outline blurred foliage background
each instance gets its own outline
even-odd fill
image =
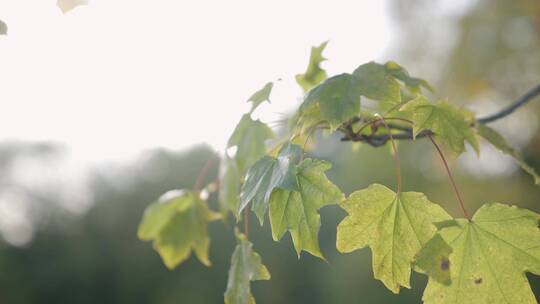
[[[13,142],[0,145],[0,218],[0,230],[4,239],[0,244],[0,303],[221,303],[225,288],[230,256],[234,246],[232,222],[225,226],[220,222],[210,224],[212,268],[206,268],[192,258],[174,271],[168,271],[150,245],[136,239],[136,229],[145,207],[163,193],[171,189],[191,187],[203,165],[213,152],[204,145],[182,152],[162,150],[148,151],[133,163],[101,165],[83,177],[84,187],[70,180],[56,180],[53,167],[62,158],[64,147],[53,143],[34,144]],[[540,82],[540,2],[536,0],[486,0],[468,1],[465,5],[449,6],[450,1],[417,0],[413,1],[392,0],[389,6],[392,21],[397,32],[396,39],[385,56],[402,64],[413,74],[431,80],[437,91],[434,97],[445,98],[474,110],[480,116],[496,111]],[[258,303],[419,303],[427,278],[413,274],[412,290],[403,290],[395,296],[372,276],[370,251],[366,249],[349,254],[338,254],[335,248],[335,227],[345,214],[337,206],[322,208],[321,248],[328,259],[327,264],[305,253],[298,262],[288,234],[279,244],[272,241],[268,225],[260,227],[252,217],[250,237],[272,274],[272,280],[252,284]],[[481,158],[470,152],[453,161],[453,167],[471,213],[483,203],[498,202],[513,204],[540,212],[540,188],[508,158],[484,144]],[[316,155],[335,164],[328,176],[347,194],[375,182],[394,185],[392,158],[385,148],[362,147],[353,153],[349,143],[340,143],[337,137],[319,138]],[[460,216],[453,194],[439,160],[427,142],[399,143],[406,190],[422,191],[454,216]],[[540,101],[536,100],[509,117],[492,125],[521,150],[528,163],[540,171]],[[47,179],[46,183],[37,185],[27,170],[36,170]],[[535,294],[540,298],[540,277],[528,275]],[[207,181],[214,180],[218,172],[214,167]],[[217,208],[214,194],[210,205]]]

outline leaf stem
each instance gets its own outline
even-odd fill
[[[427,135],[427,136],[433,144],[438,152],[439,155],[442,160],[452,185],[454,191],[459,203],[459,205],[465,217],[470,221],[471,219],[465,207],[462,197],[454,179],[448,164],[441,149],[430,134]]]
[[[195,183],[193,189],[196,192],[200,191],[207,176],[214,162],[217,158],[215,153],[213,153],[208,159],[201,170],[198,175]]]
[[[394,140],[393,137],[391,130],[383,117],[380,117],[380,121],[384,124],[385,128],[388,130],[391,144],[392,145],[394,161],[395,161],[395,166],[397,185],[397,194],[399,195],[401,192],[402,184],[400,164],[400,161],[397,148]]]

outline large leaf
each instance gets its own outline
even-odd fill
[[[296,177],[299,187],[299,191],[294,191],[283,189],[276,189],[272,194],[270,200],[270,209],[269,213],[273,239],[277,241],[280,240],[287,230],[290,231],[296,251],[299,256],[303,249],[318,257],[323,258],[319,247],[318,236],[319,229],[321,224],[318,210],[325,205],[340,203],[345,198],[340,189],[335,185],[326,177],[325,172],[331,168],[331,164],[322,160],[305,159],[298,167]]]
[[[478,154],[479,152],[478,143],[471,125],[472,121],[472,114],[456,107],[445,101],[440,102],[436,104],[432,103],[423,96],[419,96],[402,107],[401,110],[406,111],[411,113],[411,118],[414,122],[413,129],[413,136],[417,135],[424,130],[430,130],[436,134],[451,150],[459,154],[465,150],[464,141],[468,141]]]
[[[265,154],[266,150],[265,141],[274,137],[272,130],[265,124],[258,120],[253,120],[249,114],[245,114],[241,119],[228,141],[228,148],[235,146],[238,147],[234,158],[235,158],[240,172],[245,172],[251,165]]]
[[[434,267],[449,267],[451,280],[451,284],[444,284],[430,276],[423,298],[425,303],[457,303],[461,304],[504,303],[537,303],[529,285],[525,272],[531,272],[540,276],[540,231],[538,227],[540,215],[530,211],[507,205],[494,203],[482,206],[476,213],[471,221],[460,219],[439,223],[440,230],[439,234],[452,249],[449,259],[445,264],[435,264]],[[430,242],[423,251],[440,252],[441,242],[434,243]],[[431,272],[429,268],[423,271]]]
[[[261,257],[252,249],[253,245],[247,239],[244,235],[237,232],[237,238],[238,242],[231,259],[231,265],[229,272],[227,287],[225,294],[225,304],[255,304],[255,300],[250,289],[250,282],[258,280],[270,280],[270,274],[266,267],[262,264]]]
[[[509,155],[513,157],[517,163],[521,166],[521,168],[533,177],[536,185],[540,185],[540,177],[536,171],[524,161],[519,152],[517,151],[509,145],[502,135],[501,135],[493,129],[483,124],[477,123],[476,127],[478,134],[489,142],[502,152]]]
[[[296,81],[306,92],[323,81],[327,78],[327,72],[320,67],[321,62],[327,59],[323,57],[322,53],[326,46],[328,42],[323,42],[320,46],[311,48],[311,52],[309,61],[308,66],[305,73],[296,75]]]
[[[173,269],[188,258],[193,250],[197,257],[204,265],[209,266],[211,263],[208,257],[208,252],[210,241],[207,231],[207,223],[220,218],[219,214],[213,212],[207,207],[206,202],[202,201],[196,193],[180,191],[178,192],[170,192],[165,195],[146,209],[138,229],[138,236],[141,240],[148,241],[153,241],[153,247],[160,255],[164,263],[169,269]]]
[[[230,210],[236,216],[239,205],[239,198],[241,182],[241,174],[236,163],[232,160],[225,156],[220,165],[220,170],[219,174],[220,178],[219,187],[219,194],[218,198],[220,206],[221,211],[224,219]]]
[[[327,122],[332,130],[334,130],[340,125],[358,114],[360,110],[360,93],[357,79],[353,75],[344,73],[330,78],[320,84],[309,91],[302,104],[299,110],[300,114],[299,123],[303,129],[320,122]]]
[[[398,82],[389,74],[385,66],[374,62],[369,62],[358,67],[352,74],[358,79],[361,94],[371,99],[381,101],[385,110],[401,103],[400,86]]]
[[[281,188],[291,190],[298,190],[298,183],[296,179],[296,165],[299,161],[302,155],[302,150],[300,146],[291,144],[285,144],[282,148],[276,158],[269,156],[265,156],[257,161],[248,171],[246,176],[246,180],[242,187],[240,198],[240,206],[238,210],[238,215],[251,201],[252,205],[252,209],[258,217],[261,224],[262,225],[271,195],[275,188]]]
[[[253,94],[248,100],[248,102],[252,102],[252,108],[250,112],[251,114],[262,102],[266,101],[270,102],[270,101],[269,97],[273,87],[273,83],[272,82],[268,82],[265,86],[258,91]]]
[[[375,278],[381,280],[393,293],[398,293],[401,286],[410,288],[411,263],[424,244],[430,240],[436,232],[436,227],[431,223],[450,219],[450,217],[441,207],[429,201],[424,194],[416,192],[406,192],[397,194],[383,185],[374,184],[365,189],[355,192],[340,205],[350,214],[337,227],[337,249],[341,252],[350,252],[364,247],[369,246],[373,253],[373,269]]]

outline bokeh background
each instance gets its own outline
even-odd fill
[[[536,0],[444,0],[328,2],[311,1],[258,3],[254,1],[175,3],[171,1],[94,1],[63,16],[53,1],[3,0],[0,4],[0,19],[9,26],[8,36],[0,36],[0,118],[0,304],[31,303],[220,303],[225,289],[230,256],[234,246],[232,223],[213,222],[210,226],[212,268],[206,268],[193,258],[173,271],[167,270],[149,244],[136,239],[137,226],[145,207],[167,190],[192,187],[201,168],[214,151],[221,151],[237,120],[248,107],[244,100],[267,81],[279,79],[270,105],[264,105],[256,114],[279,130],[282,122],[298,104],[302,94],[294,82],[294,74],[304,72],[311,46],[330,39],[324,66],[331,74],[353,70],[357,65],[370,60],[396,60],[413,74],[431,80],[437,96],[474,110],[480,116],[497,111],[540,82],[540,2]],[[298,261],[289,236],[278,243],[272,241],[268,225],[261,227],[252,219],[250,236],[272,275],[272,280],[252,284],[258,303],[419,303],[427,278],[413,273],[412,289],[394,295],[373,279],[369,249],[339,255],[335,248],[335,228],[345,213],[335,206],[322,208],[321,246],[328,263],[304,253]],[[470,212],[487,202],[509,203],[540,212],[540,188],[508,158],[483,143],[480,159],[471,150],[451,162]],[[349,143],[341,143],[338,137],[319,137],[314,154],[335,164],[328,175],[347,194],[375,182],[394,185],[393,164],[388,149],[365,147],[353,152]],[[399,143],[405,189],[422,191],[456,217],[460,215],[444,171],[431,146],[423,141]],[[492,124],[523,154],[527,162],[540,171],[540,100],[535,100],[509,117]],[[536,295],[540,299],[540,276],[527,275]],[[206,180],[215,180],[218,166],[213,168]],[[214,196],[210,197],[211,207],[218,208]]]

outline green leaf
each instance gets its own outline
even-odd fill
[[[234,157],[237,163],[239,171],[243,172],[266,153],[265,141],[268,139],[274,138],[274,134],[270,128],[259,120],[253,120],[249,114],[245,114],[241,119],[230,138],[227,147],[229,148],[235,146],[238,148]]]
[[[138,237],[144,241],[149,241],[153,240],[153,247],[160,255],[164,263],[169,269],[173,269],[187,259],[193,250],[199,261],[209,267],[211,263],[208,258],[208,252],[210,241],[207,231],[207,223],[220,218],[219,214],[213,212],[207,207],[206,203],[199,198],[197,194],[190,192],[179,191],[177,192],[170,192],[163,196],[159,201],[152,204],[146,209],[138,229]]]
[[[452,249],[449,261],[451,277],[451,285],[442,284],[436,279],[430,278],[423,297],[424,303],[458,303],[462,304],[503,303],[537,303],[529,285],[525,272],[531,272],[540,276],[540,231],[538,227],[540,216],[534,212],[502,204],[495,203],[482,206],[476,213],[471,221],[459,219],[444,223],[440,228],[439,234]],[[424,250],[433,250],[429,245]]]
[[[438,233],[433,238],[426,243],[418,255],[414,263],[416,266],[415,270],[426,274],[431,278],[442,284],[447,285],[451,284],[450,269],[450,262],[449,257],[452,251],[452,249]]]
[[[7,24],[1,20],[0,21],[0,35],[7,35],[8,29]]]
[[[298,122],[304,129],[320,122],[327,122],[330,126],[331,130],[335,130],[340,125],[344,122],[357,115],[360,110],[360,93],[358,85],[358,81],[353,75],[344,73],[330,78],[320,84],[309,91],[300,108],[300,116]]]
[[[241,174],[235,162],[229,158],[225,157],[220,165],[220,172],[219,174],[220,178],[218,199],[223,218],[225,218],[230,210],[236,217],[239,204],[239,198],[241,182]]]
[[[255,304],[255,300],[250,289],[250,282],[258,280],[269,280],[271,276],[266,267],[262,264],[261,257],[253,250],[253,246],[244,235],[237,232],[237,237],[238,243],[233,253],[231,260],[231,265],[229,272],[227,287],[224,297],[225,297],[225,304]]]
[[[318,257],[323,258],[322,254],[319,247],[318,234],[321,224],[318,210],[324,206],[341,202],[345,198],[340,189],[327,178],[324,172],[331,168],[331,164],[322,160],[305,159],[298,167],[296,177],[299,187],[298,191],[294,191],[283,189],[276,189],[272,194],[270,198],[270,221],[272,229],[272,236],[275,241],[279,241],[288,229],[291,234],[296,252],[300,256],[301,251],[304,250]]]
[[[252,205],[252,209],[258,217],[262,226],[265,215],[272,192],[275,188],[281,188],[291,190],[298,190],[298,183],[296,179],[296,165],[299,161],[302,155],[302,149],[299,145],[287,144],[282,147],[277,158],[266,156],[260,159],[248,170],[245,183],[242,188],[240,196],[240,206],[237,212],[238,216],[251,201]]]
[[[468,141],[478,154],[479,152],[479,146],[471,125],[472,121],[472,114],[456,107],[445,101],[440,102],[436,104],[431,103],[428,99],[422,96],[418,96],[417,98],[411,101],[401,108],[401,110],[410,112],[414,123],[413,128],[413,136],[417,135],[424,130],[430,130],[436,135],[453,151],[459,154],[465,151],[464,141]]]
[[[540,185],[540,177],[536,171],[524,161],[519,152],[517,151],[509,145],[502,135],[501,135],[493,129],[483,124],[479,123],[475,125],[479,135],[485,139],[502,152],[509,155],[513,157],[516,162],[520,165],[522,169],[532,176],[536,185]]]
[[[450,216],[439,206],[429,201],[424,194],[416,192],[406,192],[397,194],[383,185],[374,184],[365,189],[354,192],[340,206],[344,208],[349,215],[337,226],[337,249],[341,252],[351,252],[369,245],[373,253],[373,269],[375,278],[381,280],[387,288],[397,294],[401,286],[410,288],[411,263],[424,244],[430,240],[436,232],[436,227],[431,223],[450,219]]]
[[[327,72],[320,67],[321,62],[327,60],[322,55],[322,54],[328,42],[327,40],[317,47],[312,47],[309,61],[307,69],[305,73],[296,75],[296,80],[299,85],[305,90],[303,91],[308,91],[315,86],[327,78]]]
[[[400,86],[398,82],[389,74],[385,66],[374,62],[369,62],[358,67],[352,74],[358,79],[361,94],[371,99],[381,101],[381,105],[383,109],[387,110],[401,103]]]
[[[384,65],[388,73],[405,84],[413,93],[421,93],[421,88],[425,88],[429,91],[434,91],[430,84],[425,80],[419,78],[413,77],[409,75],[408,71],[394,61],[389,61]]]
[[[270,103],[270,99],[269,99],[271,92],[273,88],[273,84],[272,82],[268,82],[263,88],[256,92],[249,98],[247,102],[253,102],[252,107],[250,113],[252,113],[262,102],[267,101]]]

